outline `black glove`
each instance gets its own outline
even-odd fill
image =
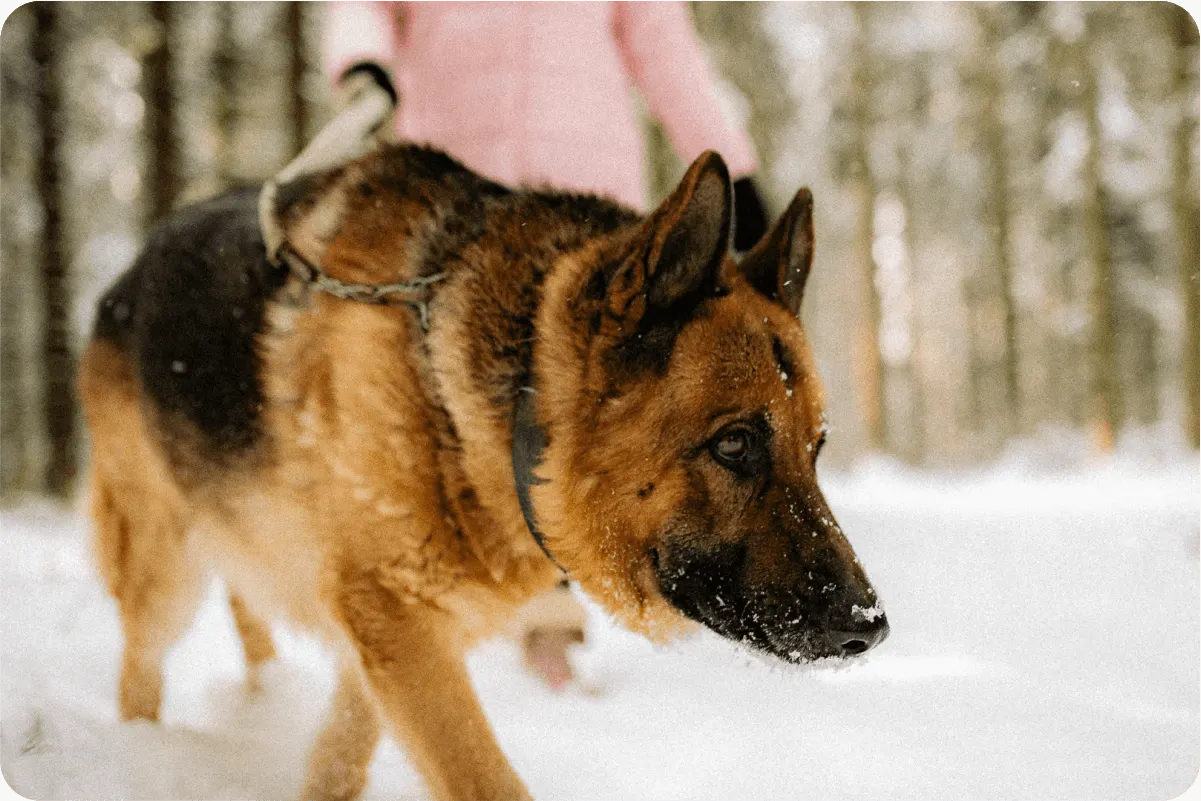
[[[766,211],[760,196],[749,176],[735,181],[733,185],[734,203],[734,231],[733,244],[734,250],[741,253],[750,250],[767,231]]]
[[[379,64],[374,62],[364,61],[355,63],[345,70],[339,80],[339,84],[346,85],[347,81],[353,76],[361,74],[366,75],[388,93],[394,106],[398,103],[398,95],[393,83],[386,69]]]

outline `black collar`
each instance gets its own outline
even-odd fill
[[[543,534],[538,526],[530,493],[531,485],[547,483],[533,474],[535,469],[541,463],[547,443],[545,431],[537,421],[535,397],[537,393],[533,387],[523,385],[518,391],[513,413],[512,462],[517,495],[526,524],[535,541],[551,561],[561,570],[567,573],[546,547]]]

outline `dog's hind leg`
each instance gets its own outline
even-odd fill
[[[475,694],[461,652],[446,628],[449,622],[446,613],[402,603],[398,596],[368,575],[352,579],[339,588],[338,611],[358,655],[367,684],[388,722],[436,799],[529,799],[529,793],[503,754]]]
[[[119,688],[119,709],[122,719],[158,719],[162,690],[162,664],[166,651],[187,628],[199,603],[203,581],[197,565],[186,558],[186,526],[171,506],[154,497],[151,488],[130,483],[128,474],[120,481],[112,480],[101,466],[92,467],[92,515],[95,527],[95,543],[109,589],[116,599],[125,640]]]
[[[340,668],[338,684],[322,730],[311,752],[305,788],[301,797],[303,801],[348,801],[357,797],[367,782],[367,769],[381,733],[381,723],[374,699],[369,696],[360,667],[347,659]]]
[[[127,562],[126,579],[117,597],[125,638],[125,644],[119,690],[119,709],[123,720],[140,718],[157,720],[162,696],[162,665],[167,650],[187,629],[199,604],[203,582],[194,565],[187,564],[173,548],[164,548],[152,554],[139,554]],[[137,535],[148,538],[184,537],[182,526],[165,521],[161,526],[146,529]]]
[[[269,626],[263,620],[250,611],[241,597],[233,592],[229,592],[229,603],[237,631],[242,645],[247,671],[247,682],[250,689],[257,690],[260,686],[260,671],[262,664],[276,656]]]
[[[162,693],[162,664],[165,653],[190,623],[201,596],[203,575],[196,560],[188,558],[186,507],[148,430],[139,400],[139,390],[123,354],[111,343],[93,340],[80,363],[80,394],[92,436],[90,483],[94,549],[102,577],[117,603],[125,639],[119,690],[119,709],[122,719],[144,718],[157,721]]]

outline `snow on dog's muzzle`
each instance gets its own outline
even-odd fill
[[[828,624],[826,636],[830,649],[840,656],[854,656],[865,653],[884,641],[890,632],[889,624],[882,608],[877,604],[867,608],[856,605],[852,605],[849,615],[845,621],[832,619]]]

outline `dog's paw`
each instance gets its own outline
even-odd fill
[[[271,658],[267,660],[251,662],[246,665],[244,688],[248,695],[255,696],[263,694],[266,688],[274,684],[278,684],[279,673],[283,669],[278,659]]]
[[[254,663],[247,666],[245,683],[245,687],[247,694],[256,695],[261,693],[263,689],[263,665],[260,663]]]

